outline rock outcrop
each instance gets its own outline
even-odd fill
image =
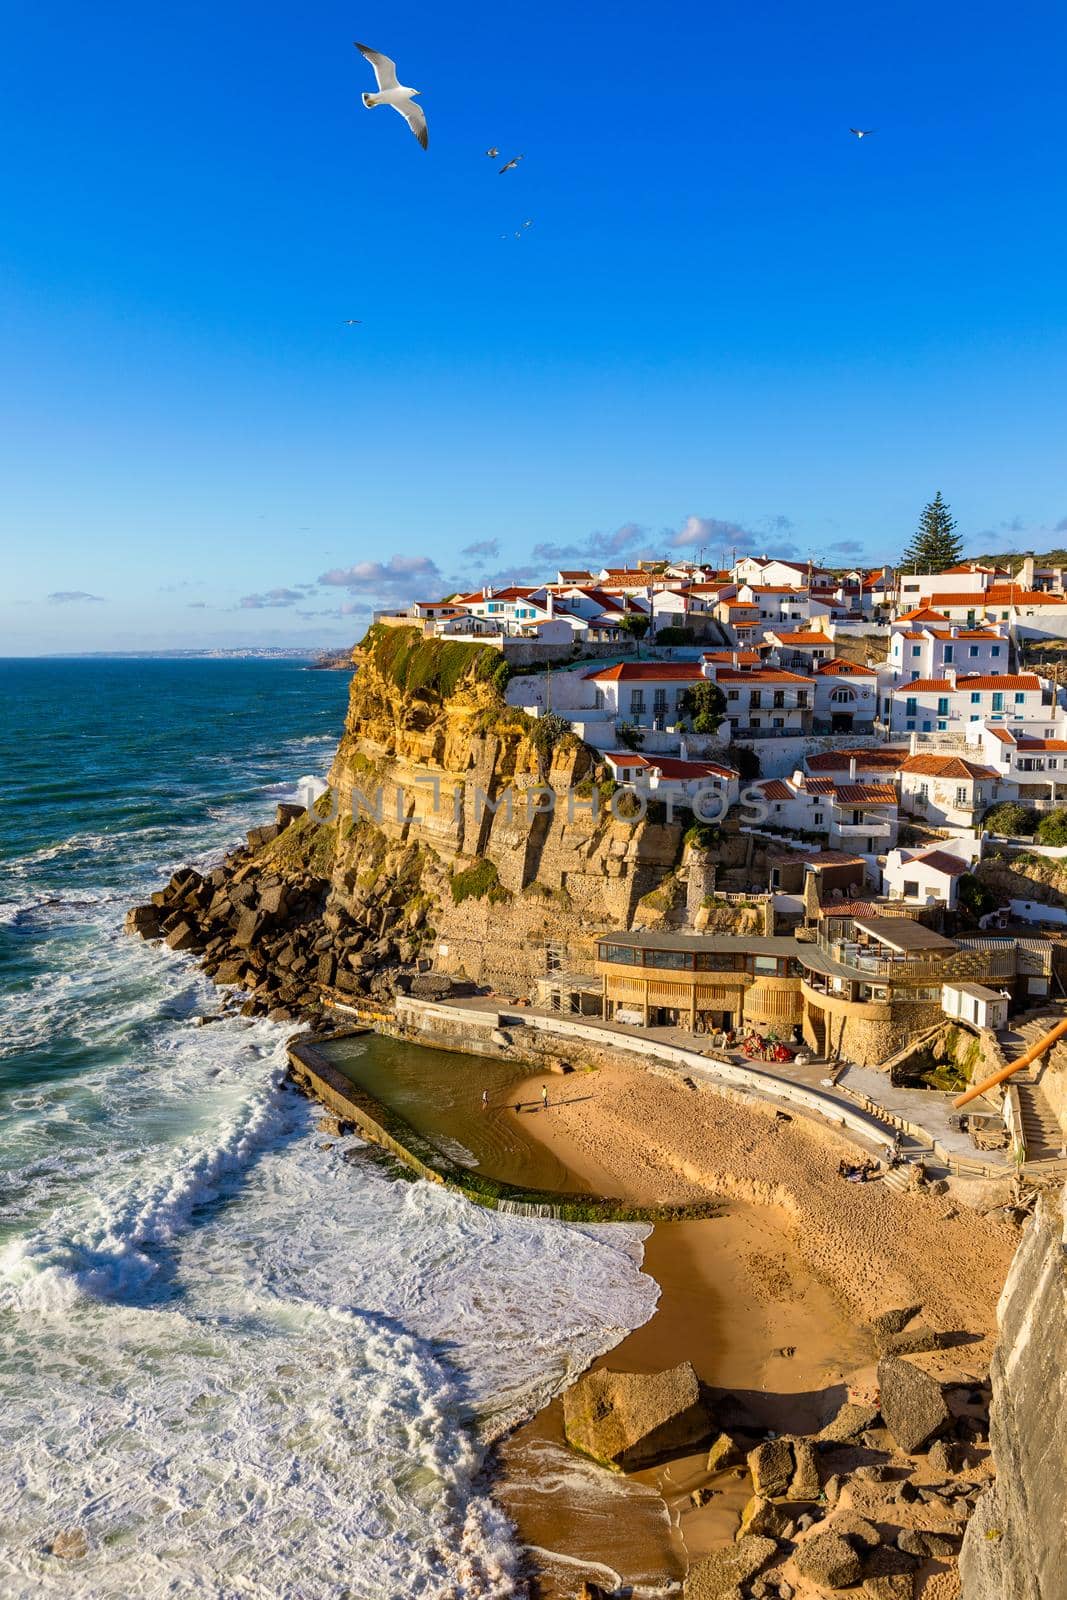
[[[879,1362],[878,1371],[882,1416],[895,1441],[905,1453],[915,1454],[948,1425],[951,1419],[940,1383],[914,1364],[898,1357],[885,1357]]]
[[[710,1432],[710,1414],[693,1366],[687,1362],[658,1373],[622,1373],[600,1368],[585,1375],[564,1394],[564,1427],[569,1444],[602,1464],[631,1472],[668,1456],[682,1454],[704,1441]]]
[[[1063,1211],[1042,1197],[1016,1252],[998,1307],[999,1338],[991,1366],[992,1398],[990,1441],[997,1472],[996,1483],[979,1497],[958,1558],[964,1600],[1062,1600],[1067,1570],[1067,1369],[1067,1259],[1065,1255]]]
[[[521,992],[546,971],[546,943],[559,947],[573,970],[589,970],[598,933],[646,921],[660,892],[674,903],[684,862],[683,821],[667,822],[662,806],[609,805],[611,783],[597,753],[546,717],[536,722],[503,700],[499,681],[505,665],[492,647],[422,639],[411,629],[372,629],[357,654],[347,721],[331,770],[329,791],[310,816],[297,806],[281,806],[274,822],[250,830],[246,843],[206,878],[188,868],[127,918],[127,930],[197,955],[219,982],[239,985],[249,1012],[306,1014],[324,996],[385,1001],[430,961],[436,973]]]

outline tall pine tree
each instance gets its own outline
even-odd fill
[[[901,570],[916,573],[936,573],[960,562],[963,546],[962,539],[955,534],[956,522],[939,489],[933,501],[927,504],[921,516],[919,526],[910,544],[901,558]]]

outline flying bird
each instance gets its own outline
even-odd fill
[[[499,171],[501,175],[509,170],[517,167],[518,163],[524,159],[524,155],[520,154],[508,161]]]
[[[345,319],[345,324],[343,325],[350,326],[361,325],[361,319]]]
[[[523,228],[528,228],[533,225],[532,219],[528,219],[523,222]]]
[[[497,158],[500,153],[499,149],[496,147],[490,147],[485,153],[488,158]]]
[[[390,58],[355,41],[355,47],[372,64],[379,93],[363,93],[362,98],[364,105],[369,108],[385,105],[392,106],[406,121],[424,150],[428,148],[428,133],[426,115],[413,99],[420,91],[401,85],[398,80],[396,66]]]
[[[856,138],[861,140],[866,137],[871,135],[875,130],[858,129],[853,127],[849,130]]]

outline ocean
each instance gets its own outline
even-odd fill
[[[293,1029],[239,1017],[197,1026],[218,998],[190,959],[123,934],[123,916],[182,864],[211,865],[308,773],[324,774],[343,723],[348,677],[281,661],[0,661],[0,1597],[280,1597],[373,1600],[474,1596],[503,1600],[517,1592],[520,1550],[481,1473],[486,1444],[653,1312],[657,1288],[640,1269],[642,1228],[585,1228],[487,1212],[444,1190],[391,1177],[356,1140],[328,1141],[316,1129],[319,1111],[284,1085],[284,1042]],[[85,1554],[69,1560],[51,1552],[59,1533],[84,1538]]]

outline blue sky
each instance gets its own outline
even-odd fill
[[[96,11],[47,0],[9,12],[0,67],[0,552],[0,653],[245,643],[344,643],[361,631],[371,606],[494,576],[637,550],[763,548],[843,563],[896,557],[927,498],[942,488],[971,547],[1044,547],[1067,538],[1067,176],[1062,100],[1067,11],[1052,4],[745,5],[488,6],[189,3],[173,11],[115,0]],[[390,109],[364,110],[358,96],[374,82],[352,39],[394,55],[430,119],[427,154]],[[492,144],[527,159],[502,177],[482,152]],[[859,144],[849,125],[877,130]]]

